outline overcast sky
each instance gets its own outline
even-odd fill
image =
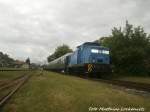
[[[102,36],[107,36],[111,34],[111,29],[115,26],[123,26],[126,20],[135,25],[139,25],[143,26],[146,32],[150,33],[150,0],[0,0],[0,51],[8,54],[15,59],[19,59],[24,60],[28,57],[30,57],[32,62],[43,62],[49,54],[54,52],[55,48],[59,45],[62,45],[63,43],[67,44],[74,49],[78,45],[82,44],[83,42],[95,40]]]

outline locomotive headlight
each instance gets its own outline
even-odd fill
[[[94,59],[91,61],[94,63],[97,61]]]

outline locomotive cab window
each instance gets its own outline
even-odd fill
[[[99,50],[97,49],[91,49],[91,52],[94,53],[99,53]]]
[[[105,54],[109,54],[109,51],[107,50],[102,50],[102,53]]]
[[[103,50],[95,49],[91,49],[91,52],[94,53],[100,53],[105,54],[109,54],[109,51],[107,50]]]

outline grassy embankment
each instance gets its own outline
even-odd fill
[[[3,81],[12,79],[22,75],[26,73],[29,73],[31,71],[0,71],[0,81]]]
[[[130,94],[124,91],[115,88],[111,85],[110,85],[103,83],[95,82],[83,79],[76,77],[72,77],[50,72],[44,72],[44,74],[42,75],[36,74],[22,87],[20,91],[18,91],[3,109],[3,112],[88,112],[89,107],[118,107],[116,108],[123,107],[141,107],[145,108],[145,112],[150,112],[150,97],[146,97],[133,94]]]

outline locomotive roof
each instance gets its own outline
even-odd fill
[[[100,44],[95,42],[86,42],[81,45],[77,47],[83,46],[87,46],[85,45],[90,46],[100,46]]]

